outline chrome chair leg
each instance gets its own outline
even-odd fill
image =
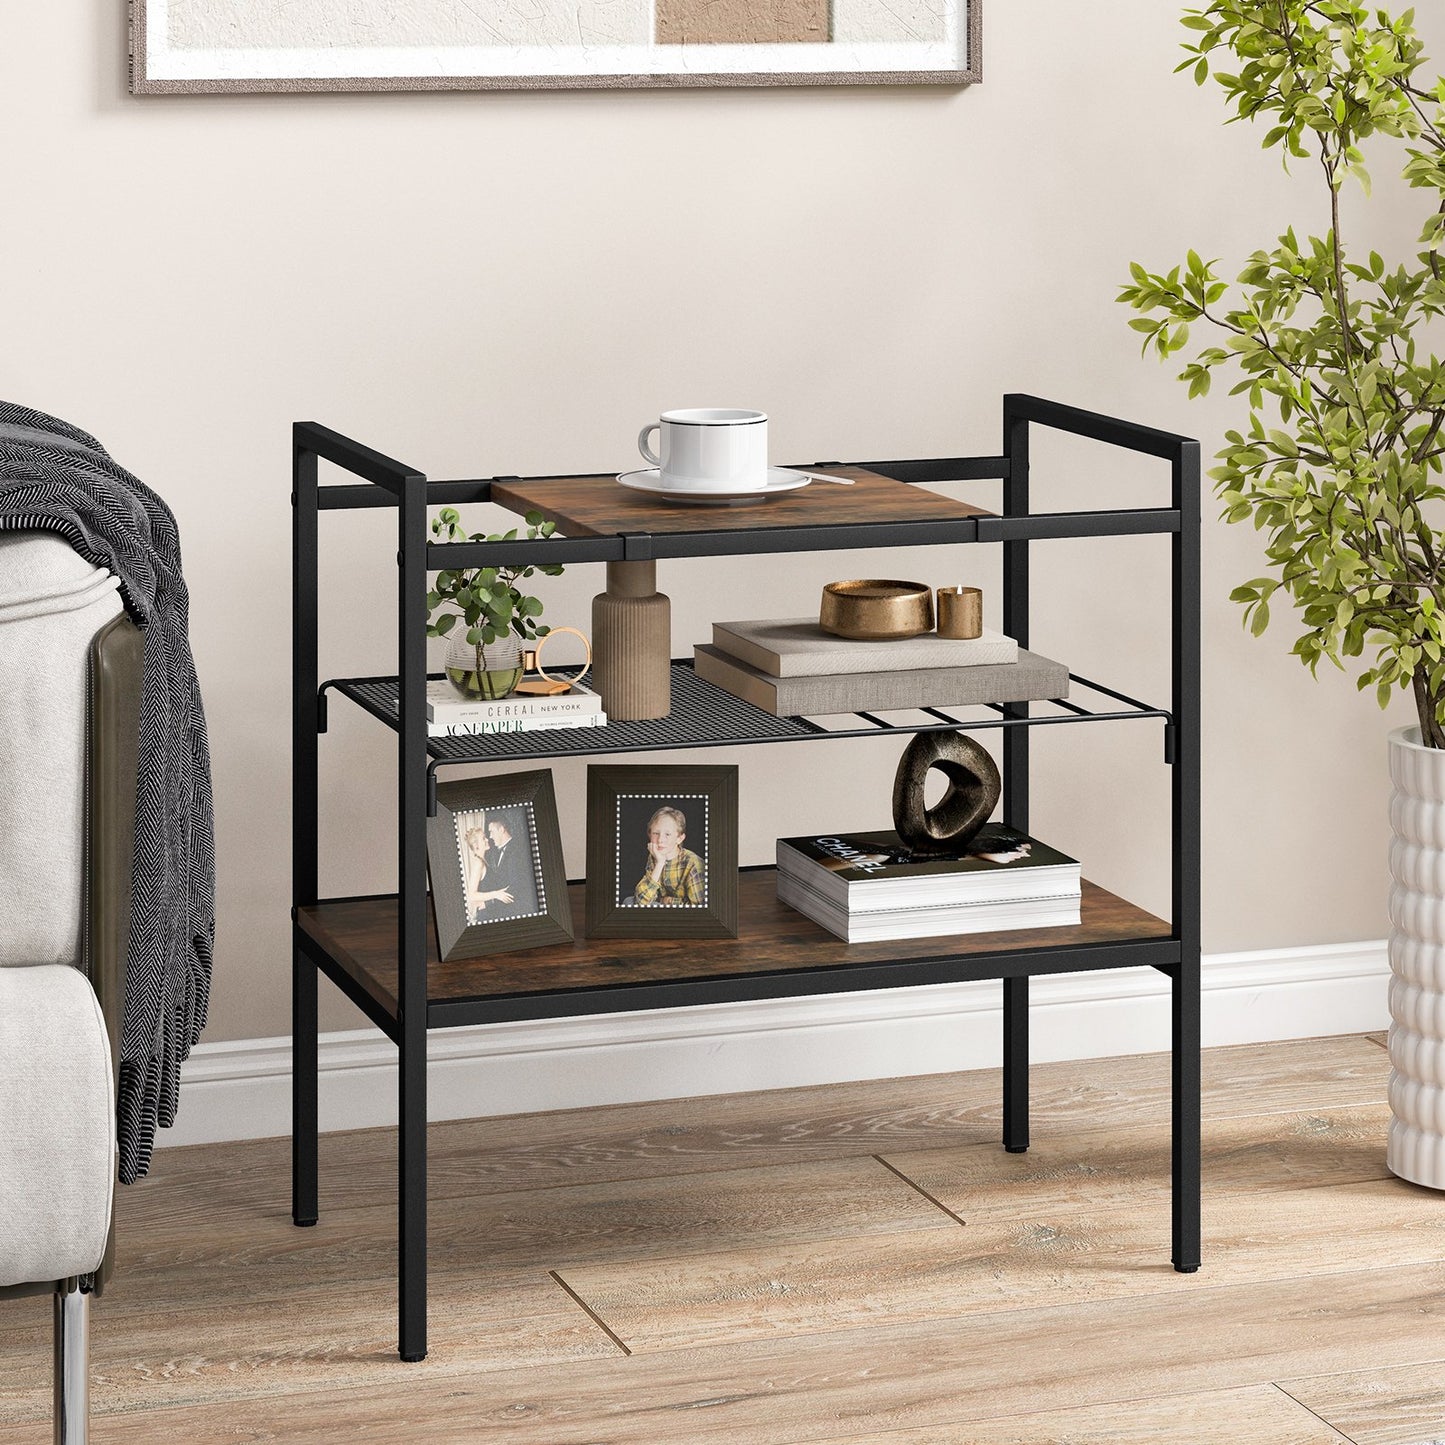
[[[77,1280],[69,1279],[58,1284],[54,1297],[54,1445],[86,1445],[88,1437],[88,1362],[89,1294],[79,1289]]]

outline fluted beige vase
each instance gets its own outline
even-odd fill
[[[1393,790],[1390,806],[1392,833],[1389,862],[1391,880],[1389,957],[1391,966],[1389,1051],[1392,1068],[1388,1094],[1392,1112],[1386,1164],[1395,1176],[1435,1189],[1445,1189],[1445,751],[1423,747],[1418,726],[1390,733],[1389,756]]]
[[[664,717],[670,712],[670,665],[671,653],[670,600],[656,589],[656,565],[653,561],[607,562],[607,590],[592,600],[593,680],[609,720],[644,720]]]

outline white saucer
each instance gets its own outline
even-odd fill
[[[768,470],[766,483],[763,487],[725,491],[688,491],[662,484],[659,469],[648,469],[619,474],[617,480],[619,484],[630,489],[650,494],[680,505],[703,506],[735,506],[760,501],[807,486],[810,480],[808,475],[794,470],[774,467]]]

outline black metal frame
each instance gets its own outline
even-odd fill
[[[428,1027],[994,978],[1003,980],[1003,1145],[1015,1153],[1028,1148],[1028,986],[1033,974],[1146,965],[1169,975],[1172,985],[1172,1260],[1177,1271],[1194,1272],[1200,1264],[1199,587],[1200,450],[1196,441],[1033,397],[1006,395],[1002,456],[866,462],[856,464],[908,483],[1003,479],[1003,514],[946,521],[831,524],[491,543],[437,544],[427,541],[427,507],[490,500],[492,483],[513,478],[439,482],[315,423],[296,423],[293,433],[293,1220],[300,1226],[317,1222],[317,989],[323,974],[383,1029],[399,1049],[399,1328],[401,1358],[419,1361],[426,1353],[426,1066]],[[922,950],[906,961],[429,1002],[426,989],[426,818],[435,805],[436,769],[455,763],[712,745],[707,735],[669,738],[646,725],[610,724],[603,744],[560,731],[471,739],[429,739],[426,730],[425,602],[428,569],[538,561],[567,563],[982,542],[1003,544],[1004,632],[1029,645],[1030,542],[1046,538],[1168,534],[1171,547],[1171,699],[1168,709],[1152,707],[1095,682],[1075,681],[1125,706],[1099,713],[1062,699],[1048,715],[1030,703],[1002,704],[981,721],[958,720],[937,709],[919,710],[928,721],[892,723],[868,713],[843,731],[757,713],[753,731],[725,738],[728,744],[950,728],[1003,728],[1004,821],[1028,831],[1030,734],[1033,726],[1127,718],[1160,719],[1171,776],[1171,937],[942,957]],[[398,1012],[393,1018],[297,922],[297,909],[318,903],[319,734],[325,730],[327,690],[347,696],[398,732]],[[318,516],[323,510],[395,506],[398,517],[398,678],[321,680],[318,669]],[[1033,514],[1029,508],[1029,437],[1033,426],[1053,428],[1170,462],[1172,491],[1170,507]],[[317,485],[321,459],[352,473],[362,484]],[[399,714],[377,697],[380,684],[396,689]]]

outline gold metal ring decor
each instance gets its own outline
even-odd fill
[[[514,690],[518,693],[543,696],[556,695],[569,691],[572,686],[583,682],[591,668],[593,655],[590,641],[585,634],[575,627],[565,626],[552,629],[538,637],[536,648],[527,653],[528,671],[535,672],[536,677],[520,683]],[[562,634],[570,634],[580,639],[586,651],[584,664],[580,672],[571,679],[552,678],[543,668],[541,659],[544,648],[553,639]]]
[[[921,583],[891,579],[857,579],[830,583],[824,586],[818,621],[823,630],[851,640],[886,640],[910,638],[932,631],[934,624],[932,588]]]

